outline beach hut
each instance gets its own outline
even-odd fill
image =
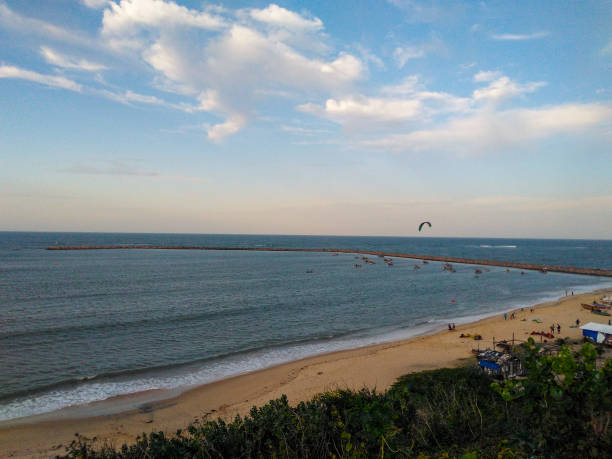
[[[590,322],[580,327],[582,331],[583,336],[595,342],[600,344],[605,342],[606,344],[611,345],[612,343],[612,326],[603,324]]]

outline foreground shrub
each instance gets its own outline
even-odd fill
[[[218,420],[191,425],[169,437],[161,432],[141,435],[135,443],[116,449],[79,437],[71,444],[65,457],[122,458],[188,457],[207,458],[302,457],[316,458],[329,457],[365,458],[376,457],[460,457],[467,459],[482,457],[512,458],[521,457],[603,457],[612,446],[609,424],[611,408],[612,368],[609,361],[599,370],[595,365],[594,348],[585,345],[579,353],[572,353],[567,347],[556,357],[540,356],[538,347],[531,341],[525,348],[525,360],[530,375],[526,380],[492,384],[490,379],[474,368],[441,369],[403,376],[385,394],[364,389],[358,392],[343,390],[323,394],[291,408],[285,396],[251,410],[248,416],[235,418],[231,423]]]

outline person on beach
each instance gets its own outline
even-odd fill
[[[580,321],[577,317],[576,322],[576,326],[578,327],[580,323]]]
[[[507,313],[504,313],[504,319],[507,320]]]
[[[560,324],[557,324],[557,333],[560,334],[561,332],[561,328]]]
[[[451,324],[449,322],[448,327],[449,331],[452,330]]]
[[[554,334],[555,328],[554,324],[550,326],[551,333]]]

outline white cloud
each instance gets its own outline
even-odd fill
[[[219,17],[204,11],[196,11],[179,5],[172,1],[156,0],[122,0],[118,3],[110,2],[109,8],[105,9],[103,17],[103,33],[108,35],[117,34],[135,35],[139,28],[150,27],[172,27],[183,26],[215,30],[224,26],[224,21]]]
[[[474,77],[474,81],[477,82],[490,82],[499,78],[503,76],[502,72],[496,71],[479,71]]]
[[[232,134],[245,125],[252,116],[254,100],[268,90],[279,91],[288,89],[328,91],[342,87],[360,78],[363,73],[363,66],[360,60],[349,54],[341,53],[334,61],[306,57],[284,43],[272,40],[266,34],[249,27],[235,24],[214,39],[195,46],[174,37],[162,37],[148,47],[143,56],[151,66],[169,80],[188,88],[200,98],[200,109],[227,116],[228,120],[209,132],[209,137],[218,140],[224,135]]]
[[[111,0],[82,0],[83,4],[90,8],[97,9],[101,8],[107,5],[110,1]]]
[[[346,126],[354,125],[395,124],[408,121],[422,121],[436,114],[464,112],[470,109],[473,101],[469,98],[458,97],[444,92],[427,91],[419,81],[418,77],[413,75],[405,78],[402,82],[397,85],[381,87],[380,92],[381,96],[375,97],[370,97],[362,95],[351,95],[335,99],[330,97],[323,106],[311,103],[303,104],[297,107],[300,111],[316,115]]]
[[[484,88],[476,89],[473,93],[473,99],[476,101],[487,100],[485,101],[497,102],[515,96],[536,91],[539,88],[547,84],[544,82],[532,82],[522,85],[505,76],[502,76],[492,81],[489,79],[494,77],[494,72],[479,72],[475,77],[475,81],[490,81],[490,84]]]
[[[104,70],[108,68],[100,64],[83,59],[78,59],[64,55],[46,46],[42,46],[40,50],[41,54],[47,62],[55,66],[71,69],[86,71],[97,71]]]
[[[311,95],[346,92],[367,74],[367,68],[360,58],[346,52],[334,52],[328,48],[322,20],[304,13],[298,13],[274,4],[261,8],[231,10],[220,7],[206,6],[200,9],[190,8],[169,0],[82,0],[87,7],[104,8],[98,39],[94,41],[85,36],[39,20],[25,17],[12,11],[0,0],[0,23],[21,33],[42,35],[49,40],[62,41],[78,47],[86,46],[105,55],[104,61],[119,57],[122,62],[145,66],[150,70],[152,87],[191,98],[193,102],[169,103],[155,96],[145,96],[128,90],[112,87],[100,79],[84,92],[108,98],[124,104],[139,103],[164,106],[193,113],[205,111],[222,119],[220,123],[207,127],[208,137],[216,141],[239,130],[256,117],[257,105],[267,97]],[[67,53],[55,45],[45,44],[39,50],[46,62],[56,67],[92,72],[110,69],[91,58],[86,59]],[[46,80],[50,84],[70,86],[69,80],[49,75]],[[366,59],[379,65],[380,61],[371,56]]]
[[[612,108],[597,104],[566,104],[546,108],[534,109],[515,109],[496,112],[484,111],[468,117],[454,119],[435,128],[415,131],[403,134],[396,134],[372,140],[365,140],[360,144],[371,148],[393,151],[440,150],[465,154],[489,151],[498,151],[523,142],[549,137],[554,134],[579,132],[585,129],[592,128],[612,121]]]
[[[230,117],[223,123],[218,124],[206,127],[207,134],[209,139],[213,141],[218,142],[228,135],[238,132],[241,128],[245,126],[247,121],[245,117],[241,115],[235,115]]]
[[[550,33],[546,31],[541,31],[528,34],[508,34],[510,33],[502,34],[496,34],[490,35],[494,40],[507,41],[523,41],[527,40],[538,39],[546,37],[550,35]]]
[[[184,103],[172,103],[152,95],[146,95],[129,90],[121,91],[113,91],[105,89],[87,88],[85,92],[98,96],[126,105],[130,106],[134,104],[142,104],[159,106],[191,113],[198,111],[198,107],[194,107]]]
[[[309,18],[273,4],[263,9],[239,10],[235,12],[238,18],[219,16],[223,9],[192,10],[164,0],[123,0],[118,4],[111,5],[104,12],[102,35],[112,46],[120,46],[126,41],[149,66],[165,90],[175,89],[182,94],[198,98],[198,103],[191,107],[184,105],[186,111],[206,111],[225,118],[225,122],[208,127],[208,137],[216,141],[241,129],[254,117],[257,101],[266,95],[298,93],[302,91],[334,91],[352,84],[365,74],[364,64],[355,56],[342,52],[331,59],[322,41],[323,23],[317,18]],[[190,33],[193,28],[207,29],[207,34]],[[309,50],[308,56],[298,49],[305,48]],[[316,56],[321,50],[325,50],[324,57]]]
[[[403,121],[413,119],[421,113],[421,104],[419,100],[413,99],[395,99],[373,98],[361,96],[354,96],[341,99],[328,99],[323,107],[319,107],[311,105],[303,105],[298,108],[302,111],[314,113],[343,124],[354,123],[359,121],[376,122],[383,122],[381,123]]]
[[[319,30],[323,28],[323,23],[319,18],[307,19],[298,14],[281,7],[275,4],[270,4],[266,9],[254,9],[250,11],[251,17],[256,20],[274,26],[295,29],[300,29]]]
[[[72,30],[68,30],[53,24],[37,19],[25,17],[15,12],[3,3],[0,2],[0,24],[7,29],[11,29],[23,34],[42,36],[52,39],[81,46],[95,46],[90,38],[81,33]]]
[[[48,86],[61,88],[79,92],[83,89],[81,85],[71,80],[61,76],[50,75],[42,74],[32,71],[13,66],[0,65],[0,78],[20,79],[34,82]]]
[[[404,47],[396,47],[393,53],[393,56],[399,68],[403,68],[407,62],[411,59],[419,58],[424,57],[426,53],[425,49],[421,47],[411,46]]]

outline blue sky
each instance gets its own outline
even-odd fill
[[[303,234],[416,235],[419,221],[432,220],[431,236],[612,238],[612,27],[612,1],[581,2],[424,2],[404,0],[313,2],[225,2],[149,0],[0,0],[0,230],[29,230]]]

